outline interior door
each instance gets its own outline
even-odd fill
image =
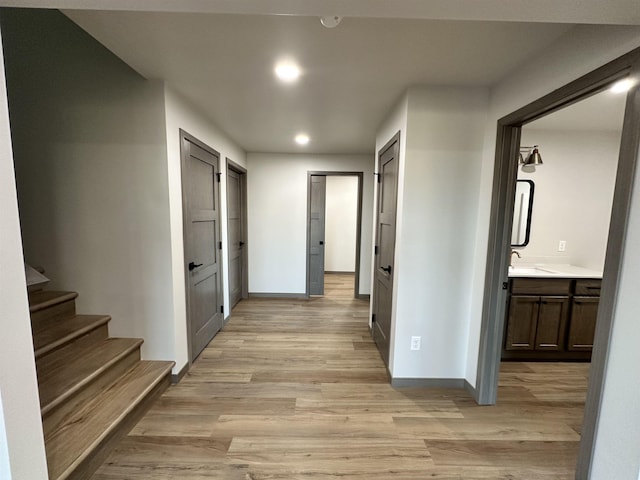
[[[245,261],[245,251],[246,247],[245,243],[244,208],[244,174],[232,168],[227,168],[228,225],[229,276],[230,308],[232,309],[244,296],[244,286],[246,282]]]
[[[309,243],[308,249],[309,253],[309,295],[324,295],[325,248],[324,247],[325,223],[326,183],[326,176],[322,175],[311,175],[310,182]]]
[[[213,150],[182,131],[182,165],[185,241],[185,258],[187,281],[188,324],[190,345],[190,357],[193,361],[223,326],[223,302],[221,256],[219,194],[219,154]]]
[[[372,330],[373,338],[386,365],[388,366],[389,359],[394,264],[396,215],[399,151],[399,132],[380,151],[378,158],[378,190],[376,220],[376,240],[374,270],[373,301],[373,317]]]

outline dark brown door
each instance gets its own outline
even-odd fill
[[[378,189],[376,223],[376,240],[374,270],[373,299],[373,317],[372,332],[374,340],[386,365],[389,365],[389,355],[391,323],[394,262],[396,227],[396,212],[399,154],[399,133],[379,152],[378,161]]]
[[[559,351],[563,349],[569,305],[569,301],[568,297],[557,297],[543,296],[540,300],[540,305],[538,315],[535,346],[535,350],[542,350]]]
[[[223,325],[223,306],[219,195],[219,153],[185,133],[181,131],[183,206],[185,237],[185,260],[187,280],[187,305],[190,348],[190,357],[192,362],[206,346]]]
[[[525,296],[513,295],[510,300],[509,311],[507,322],[505,346],[505,350],[533,350],[536,336],[536,332],[540,297],[534,296]]]
[[[229,278],[230,308],[232,309],[241,299],[246,297],[247,284],[246,245],[245,220],[246,216],[245,185],[246,174],[238,169],[228,166],[227,171],[228,224]]]
[[[573,300],[571,317],[568,338],[568,350],[573,351],[591,351],[593,346],[599,301],[599,297],[587,297],[575,296]]]

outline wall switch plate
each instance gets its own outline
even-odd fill
[[[419,336],[412,336],[411,339],[411,350],[420,350],[421,346],[421,337]]]
[[[558,246],[558,250],[559,252],[563,252],[566,251],[566,241],[562,240],[560,240]]]

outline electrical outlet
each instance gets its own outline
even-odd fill
[[[412,336],[411,339],[411,350],[420,350],[421,346],[421,337],[419,336]]]
[[[566,241],[562,240],[560,240],[558,246],[558,251],[561,252],[565,252],[566,250]]]

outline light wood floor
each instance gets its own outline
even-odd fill
[[[306,301],[262,299],[243,300],[234,310],[230,323],[217,335],[179,385],[170,387],[95,474],[93,480],[168,479],[274,480],[279,479],[331,480],[342,479],[383,480],[452,479],[573,479],[589,364],[563,363],[503,363],[501,374],[498,406],[478,407],[465,391],[450,389],[392,389],[367,327],[368,303],[352,299],[352,276],[327,275],[326,296]]]

